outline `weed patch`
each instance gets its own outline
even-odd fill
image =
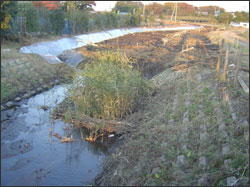
[[[80,73],[79,73],[75,79],[75,83],[70,90],[71,99],[74,103],[75,109],[79,112],[81,112],[91,117],[109,119],[121,118],[128,114],[132,112],[137,108],[144,98],[148,93],[150,85],[140,74],[137,70],[134,70],[132,64],[128,58],[118,52],[114,53],[107,52],[103,54],[100,53],[97,57],[97,59],[93,59],[93,63],[85,65],[85,69]]]

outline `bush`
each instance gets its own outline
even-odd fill
[[[131,62],[125,55],[118,53],[110,53],[100,53],[97,58],[90,64],[86,64],[86,65],[82,73],[75,79],[75,83],[70,91],[71,98],[74,103],[75,108],[78,112],[83,113],[95,118],[114,119],[118,117],[120,118],[131,112],[135,110],[144,98],[149,92],[150,85],[141,75],[137,70],[134,70]]]

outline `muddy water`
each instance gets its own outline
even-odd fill
[[[35,96],[22,103],[18,108],[10,110],[2,111],[1,116],[2,123],[1,124],[1,185],[25,186],[32,185],[84,185],[91,184],[94,178],[101,170],[101,164],[102,160],[107,154],[107,147],[99,145],[92,144],[82,140],[69,143],[62,143],[55,137],[50,135],[49,128],[52,128],[52,133],[56,132],[62,136],[65,132],[64,127],[68,126],[58,119],[52,124],[50,121],[50,111],[65,98],[67,85],[61,85],[55,87],[48,91]],[[73,139],[80,139],[80,134],[78,130],[74,128],[73,133]],[[44,104],[50,108],[45,111],[40,107]]]

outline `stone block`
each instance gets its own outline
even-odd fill
[[[6,103],[6,106],[9,108],[13,106],[14,105],[13,102],[10,101]]]
[[[44,90],[40,87],[39,87],[36,89],[38,94],[39,93],[40,93]]]
[[[189,119],[188,118],[184,118],[183,121],[183,123],[184,125],[189,123]]]
[[[236,177],[232,176],[233,177],[228,177],[227,180],[227,185],[230,186],[236,185],[238,180],[237,181]]]
[[[26,92],[23,96],[24,99],[27,99],[29,96],[28,92],[27,94]]]
[[[232,162],[232,160],[230,159],[226,159],[228,160],[224,160],[224,166],[227,168],[229,168],[229,166]]]
[[[177,164],[184,166],[185,164],[185,156],[184,155],[180,155],[178,156],[177,157]]]
[[[57,78],[55,81],[55,84],[59,84],[60,82]]]
[[[208,184],[208,178],[205,176],[204,176],[198,180],[198,186],[204,186]]]
[[[32,90],[30,93],[31,96],[32,94],[32,96],[36,94],[36,91]]]
[[[232,113],[232,118],[234,121],[238,118],[237,117],[235,113]]]
[[[208,140],[207,133],[200,133],[200,140],[204,142],[206,142]]]
[[[207,161],[206,157],[203,156],[199,158],[199,165],[200,167],[205,168],[207,165]]]
[[[171,118],[168,122],[169,125],[174,125],[174,120],[172,119]]]
[[[226,157],[227,156],[233,155],[232,154],[232,153],[231,149],[229,145],[224,145],[222,149],[222,155]]]
[[[21,98],[20,97],[16,97],[15,100],[17,102],[21,101]]]

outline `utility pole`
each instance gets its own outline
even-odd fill
[[[177,13],[177,8],[178,10],[177,5],[177,1],[176,3],[176,10],[175,17],[175,21],[176,23]]]
[[[172,13],[171,20],[171,22],[175,11],[175,5]]]
[[[143,4],[143,15],[144,17],[145,9],[145,4]]]
[[[176,23],[177,13],[177,2],[176,2],[172,13],[171,20],[172,21],[173,20],[173,16],[175,16],[175,21]]]

